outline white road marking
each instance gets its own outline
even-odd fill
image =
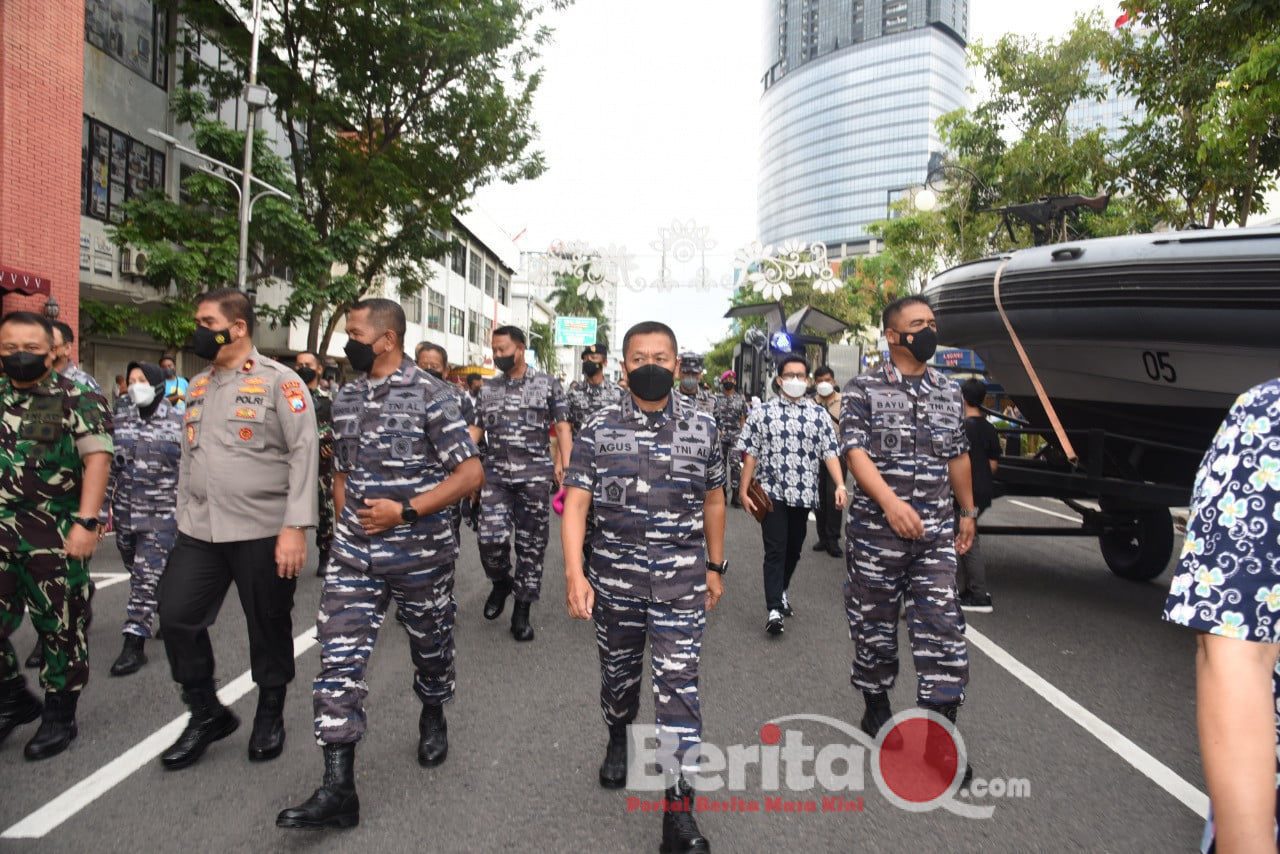
[[[1209,799],[1204,793],[1129,739],[1037,674],[989,638],[975,629],[971,623],[966,627],[966,636],[978,649],[1073,721],[1133,767],[1202,818],[1208,818]]]
[[[184,714],[173,720],[110,762],[103,766],[0,834],[0,838],[42,838],[158,756],[174,742],[184,729],[188,717]],[[219,690],[218,695],[223,704],[231,705],[254,689],[251,671],[246,671]],[[314,626],[294,639],[294,657],[298,658],[316,644],[316,630]]]
[[[1070,515],[1051,510],[1032,504],[1012,499],[1007,503],[1014,505],[1078,524],[1082,521],[1080,515]]]
[[[94,582],[96,590],[101,590],[119,583],[129,580],[130,576],[128,573],[90,573],[90,577]]]

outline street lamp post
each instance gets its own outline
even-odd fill
[[[237,285],[240,290],[246,290],[248,266],[248,229],[252,211],[251,189],[256,111],[266,105],[268,94],[265,88],[257,84],[257,71],[262,9],[262,0],[254,0],[252,9],[251,32],[251,44],[247,82],[243,92],[246,105],[246,131],[243,168],[241,172]]]

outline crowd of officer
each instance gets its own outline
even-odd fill
[[[605,346],[584,350],[581,376],[565,393],[558,379],[526,363],[524,330],[506,325],[492,332],[496,378],[469,377],[465,391],[446,381],[447,352],[426,341],[408,358],[404,310],[391,299],[357,301],[347,312],[345,354],[357,376],[332,396],[321,388],[318,354],[304,351],[288,367],[256,350],[254,305],[242,292],[222,288],[197,300],[194,352],[210,366],[179,386],[171,364],[130,363],[114,410],[69,358],[72,334],[31,313],[13,312],[0,321],[0,401],[0,741],[25,722],[42,721],[24,753],[31,760],[57,755],[76,737],[76,702],[88,678],[89,560],[109,521],[131,580],[121,650],[110,673],[125,676],[146,664],[145,643],[162,629],[169,669],[189,712],[183,732],[160,757],[165,769],[184,769],[240,726],[214,690],[215,658],[208,632],[233,581],[245,616],[258,701],[247,751],[249,761],[273,760],[284,749],[284,695],[294,676],[292,609],[296,582],[314,535],[324,581],[316,623],[322,661],[312,687],[315,736],[325,759],[321,787],[276,819],[281,827],[351,827],[360,821],[353,757],[365,730],[366,667],[389,604],[408,632],[419,715],[417,757],[425,767],[444,763],[449,749],[444,707],[454,694],[454,576],[464,504],[474,507],[481,562],[492,586],[483,615],[495,620],[514,596],[510,632],[516,641],[532,641],[531,605],[539,599],[553,491],[566,488],[562,537],[569,612],[596,625],[607,741],[599,782],[612,789],[627,783],[628,729],[638,714],[646,640],[650,650],[657,730],[671,808],[663,815],[663,851],[709,851],[690,809],[689,756],[700,741],[699,664],[706,613],[723,596],[725,509],[730,499],[756,510],[748,485],[759,473],[776,508],[763,534],[776,553],[765,565],[767,609],[781,612],[811,507],[821,511],[820,546],[840,554],[832,522],[847,502],[845,600],[855,651],[850,680],[866,697],[862,728],[874,736],[891,716],[887,696],[897,672],[897,620],[904,603],[918,673],[917,702],[954,723],[968,679],[967,655],[955,586],[956,559],[974,540],[973,502],[960,391],[927,365],[937,340],[928,302],[913,296],[889,305],[883,319],[890,360],[836,392],[829,368],[817,371],[817,400],[805,396],[810,367],[798,353],[779,360],[780,400],[749,413],[732,371],[719,376],[720,396],[702,387],[703,357],[679,350],[673,330],[657,321],[637,324],[622,341],[622,382],[604,378]],[[42,700],[28,690],[9,638],[26,609],[40,637]],[[925,755],[941,769],[955,759],[940,742]],[[845,465],[858,489],[846,491]]]

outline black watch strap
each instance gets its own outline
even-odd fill
[[[727,572],[728,563],[727,559],[719,563],[715,563],[708,560],[706,564],[708,570],[716,572],[719,574],[723,575]]]
[[[403,523],[414,523],[419,519],[420,515],[412,506],[410,503],[406,502],[402,507],[401,518]]]
[[[96,531],[99,526],[99,521],[97,518],[89,517],[73,517],[73,522],[90,531]]]

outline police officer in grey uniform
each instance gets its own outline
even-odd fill
[[[339,513],[331,570],[325,578],[316,633],[321,646],[321,670],[314,684],[315,734],[324,751],[324,782],[303,804],[280,812],[276,825],[291,828],[352,827],[360,821],[353,766],[355,746],[365,732],[366,667],[391,598],[406,629],[415,668],[414,689],[423,705],[419,721],[418,762],[427,767],[443,763],[449,750],[443,704],[452,699],[454,688],[454,565],[459,549],[451,529],[448,508],[482,483],[483,469],[455,393],[447,383],[418,368],[403,352],[406,318],[398,301],[369,299],[355,303],[348,313],[346,354],[353,368],[364,374],[341,389],[333,405],[336,446],[335,504]]]
[[[241,291],[220,288],[197,299],[194,351],[213,364],[192,378],[188,391],[178,492],[178,537],[159,587],[160,618],[173,679],[181,685],[190,716],[182,735],[160,758],[166,769],[184,768],[196,762],[210,744],[233,733],[239,719],[219,702],[214,689],[214,656],[208,633],[230,584],[235,582],[247,622],[252,676],[260,691],[248,753],[251,761],[271,760],[281,753],[285,739],[282,715],[286,687],[294,675],[291,609],[297,576],[306,558],[305,532],[317,524],[318,431],[311,397],[296,372],[256,351],[252,338],[255,321],[252,303]]]
[[[704,357],[700,354],[687,351],[679,355],[679,389],[680,393],[693,399],[693,403],[699,411],[715,416],[716,408],[715,398],[706,389],[702,388],[700,382],[704,372]]]
[[[842,391],[841,448],[860,489],[851,498],[847,526],[845,600],[855,652],[851,670],[851,683],[865,694],[866,710],[860,725],[873,738],[892,715],[887,694],[896,679],[899,610],[905,597],[908,629],[916,667],[918,704],[955,722],[968,679],[968,657],[955,582],[957,552],[965,553],[973,541],[977,512],[974,507],[960,390],[946,377],[926,365],[936,350],[937,334],[933,312],[924,297],[908,296],[891,303],[883,313],[883,325],[891,356],[883,366],[850,381]],[[948,737],[926,742],[925,760],[940,769],[956,769],[953,741]],[[953,509],[953,496],[960,509],[958,527]]]
[[[545,551],[548,543],[550,502],[554,484],[560,484],[572,447],[568,408],[558,379],[532,369],[525,362],[525,335],[515,326],[502,326],[492,333],[494,363],[504,374],[487,382],[480,391],[478,410],[488,447],[484,459],[485,483],[481,493],[481,524],[478,538],[481,561],[493,588],[484,605],[484,617],[492,621],[502,614],[508,595],[515,594],[510,632],[517,641],[531,641],[535,636],[529,620],[530,605],[539,598]],[[554,427],[557,439],[556,460],[549,455],[549,431]],[[516,570],[513,578],[509,545],[514,527]]]
[[[131,362],[126,371],[129,405],[117,408],[113,421],[114,456],[108,490],[115,530],[117,548],[130,575],[130,590],[123,629],[123,648],[110,670],[112,677],[133,674],[146,663],[145,640],[153,637],[158,585],[177,536],[177,488],[183,436],[183,415],[164,398],[165,376],[159,365]]]
[[[662,852],[709,851],[709,844],[699,831],[690,806],[692,793],[684,774],[697,768],[684,760],[701,739],[698,673],[706,610],[715,606],[723,592],[725,503],[722,448],[713,416],[699,411],[690,397],[672,392],[677,349],[674,333],[664,324],[646,321],[631,328],[624,337],[623,354],[630,395],[590,417],[580,433],[566,478],[567,494],[562,530],[569,614],[576,618],[595,620],[601,668],[601,706],[610,737],[598,779],[607,788],[622,788],[627,778],[627,729],[638,713],[646,636],[650,642],[659,750],[666,777],[668,800],[685,808],[664,811]],[[598,517],[594,547],[585,574],[582,561],[587,509],[594,504]]]

